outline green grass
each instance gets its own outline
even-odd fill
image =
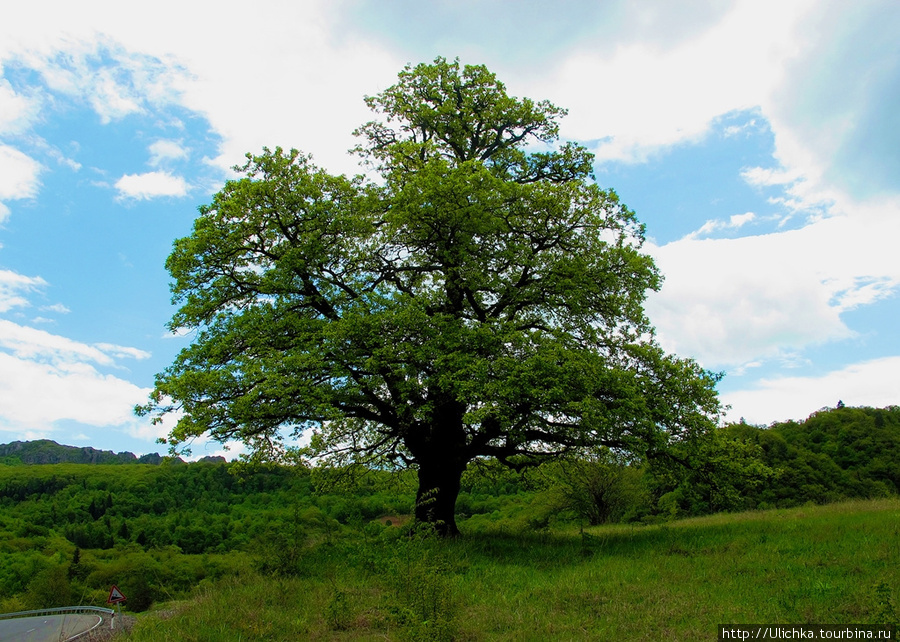
[[[609,526],[580,531],[530,533],[468,532],[459,541],[445,542],[400,537],[396,528],[308,549],[298,576],[263,576],[250,572],[204,586],[192,600],[141,616],[129,638],[136,641],[247,640],[714,640],[718,624],[735,623],[896,624],[900,589],[900,500],[893,499],[705,517],[652,526]]]

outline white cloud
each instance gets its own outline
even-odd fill
[[[91,103],[95,110],[101,117],[101,121],[105,123],[120,119],[129,114],[142,111],[139,97],[134,95],[130,88],[118,82],[109,69],[100,69],[93,80],[93,90],[89,98]]]
[[[229,460],[237,459],[243,453],[248,451],[242,442],[232,441],[223,444],[207,437],[196,437],[181,445],[191,450],[191,455],[181,457],[188,461],[195,461],[208,456],[222,456]],[[155,443],[158,439],[167,438],[183,415],[182,410],[176,410],[163,416],[159,423],[152,423],[148,420],[134,420],[125,427],[125,431],[133,437],[143,441]],[[146,397],[141,402],[142,404],[146,401]]]
[[[390,45],[380,46],[356,31],[349,37],[341,32],[341,13],[353,7],[342,2],[274,0],[262,11],[247,12],[236,0],[220,2],[215,13],[198,4],[162,0],[137,21],[131,11],[112,11],[91,2],[75,5],[60,3],[51,14],[31,6],[22,6],[23,19],[0,26],[0,58],[18,56],[40,72],[52,89],[86,97],[106,121],[160,102],[178,103],[205,116],[224,140],[215,164],[224,169],[242,161],[246,152],[258,153],[263,146],[296,147],[314,154],[318,163],[335,170],[359,172],[357,160],[346,153],[355,143],[350,131],[372,117],[361,96],[379,91],[394,81],[405,60],[392,54]],[[272,64],[260,64],[257,57],[245,55],[247,51],[264,51]],[[111,75],[102,69],[116,65],[122,72]]]
[[[8,145],[0,144],[0,201],[35,197],[39,186],[38,178],[41,167],[36,161],[20,151]],[[0,223],[9,215],[9,209],[0,202]]]
[[[814,411],[827,406],[834,407],[839,400],[850,406],[862,406],[883,407],[897,404],[900,394],[900,356],[892,356],[851,365],[819,376],[803,377],[780,377],[761,380],[750,389],[722,394],[722,401],[732,406],[727,419],[735,421],[742,417],[751,423],[769,424],[773,421],[802,420]]]
[[[0,78],[0,135],[20,132],[27,128],[38,110],[33,98],[27,97],[15,91],[6,79]]]
[[[41,330],[20,325],[8,320],[0,319],[0,348],[6,349],[16,358],[48,362],[60,368],[74,367],[79,369],[86,363],[93,363],[104,366],[113,366],[116,358],[146,359],[151,355],[140,349],[105,343],[87,344]]]
[[[29,304],[27,299],[22,294],[29,292],[47,285],[46,281],[39,277],[29,277],[7,270],[0,270],[0,312],[5,312],[13,308],[20,307],[27,307]]]
[[[889,0],[864,0],[851,6],[839,0],[820,0],[806,20],[798,24],[796,39],[802,50],[802,54],[785,62],[783,75],[765,108],[776,136],[776,157],[784,168],[800,170],[810,184],[809,189],[832,190],[836,188],[860,199],[897,191],[900,160],[896,152],[900,139],[900,124],[895,106],[900,98],[900,40],[896,36],[900,27],[900,12],[896,3]]]
[[[103,343],[89,345],[44,331],[0,319],[0,406],[3,410],[0,429],[24,429],[52,431],[54,422],[70,420],[93,426],[128,426],[136,422],[132,412],[134,405],[145,401],[150,391],[123,379],[100,372],[99,367],[116,367],[116,358],[146,359],[150,355],[143,350]]]
[[[893,294],[900,286],[900,263],[896,260],[895,239],[900,237],[900,202],[886,201],[877,205],[857,205],[852,216],[843,215],[821,220],[799,230],[733,239],[683,239],[660,247],[648,246],[666,280],[660,292],[649,295],[647,309],[664,345],[682,355],[696,357],[708,367],[736,366],[812,345],[847,338],[854,334],[841,318],[843,312]]]
[[[0,26],[0,39],[7,38],[7,48],[0,47],[0,59],[14,59],[21,65],[39,73],[50,92],[74,97],[90,105],[104,125],[132,114],[147,112],[150,107],[177,102],[179,95],[178,86],[184,70],[168,56],[163,60],[126,46],[111,33],[120,30],[113,26],[107,34],[95,28],[99,9],[91,12],[83,4],[78,15],[65,16],[64,7],[57,12],[64,22],[57,21],[43,13],[18,21],[15,35],[4,33]]]
[[[53,312],[61,314],[68,314],[70,311],[70,309],[61,303],[58,303],[47,306],[42,306],[41,310]]]
[[[596,42],[580,37],[571,44],[558,37],[553,51],[559,65],[518,65],[509,70],[510,82],[536,98],[548,97],[571,111],[563,123],[563,135],[595,143],[600,157],[639,160],[662,148],[703,135],[717,116],[739,109],[762,107],[761,116],[774,123],[780,159],[784,166],[811,176],[822,163],[820,151],[830,155],[845,137],[827,147],[815,138],[830,138],[839,129],[851,135],[860,128],[837,126],[854,122],[874,89],[883,86],[891,64],[871,42],[883,44],[897,18],[891,0],[866,0],[851,7],[837,0],[738,0],[724,3],[686,3],[674,12],[664,3],[614,6],[596,27]],[[22,19],[0,28],[0,56],[23,55],[56,89],[104,99],[95,107],[107,118],[115,118],[155,101],[177,101],[206,116],[224,138],[217,164],[227,168],[264,145],[302,148],[332,170],[358,171],[356,161],[344,153],[354,143],[349,131],[372,116],[361,102],[361,93],[374,93],[391,83],[407,57],[396,54],[398,44],[356,28],[346,33],[346,15],[356,10],[355,3],[275,0],[263,12],[241,12],[241,21],[232,20],[239,3],[225,1],[218,12],[172,0],[159,0],[158,9],[135,20],[131,12],[98,10],[96,3],[61,4],[52,12],[22,6]],[[841,92],[840,100],[803,101],[802,90],[823,91]],[[803,116],[811,106],[825,129],[804,125]],[[260,65],[247,50],[265,51],[274,64]],[[880,12],[885,17],[875,39],[865,38]],[[469,49],[487,55],[493,42],[489,39]],[[843,56],[825,55],[833,43],[844,43]],[[471,24],[468,37],[487,38],[480,26]],[[96,67],[116,64],[123,72],[117,75]],[[97,42],[110,60],[99,60]],[[199,28],[215,38],[197,38]]]
[[[357,159],[346,152],[357,143],[351,131],[373,117],[363,102],[363,95],[376,93],[396,81],[396,75],[406,61],[394,56],[388,47],[379,46],[357,33],[352,39],[344,39],[335,30],[342,4],[325,2],[285,3],[278,4],[279,21],[272,21],[262,13],[250,14],[234,35],[250,50],[264,50],[279,61],[279,65],[261,65],[238,48],[230,47],[218,49],[199,47],[180,50],[196,77],[184,84],[184,101],[187,106],[204,114],[224,140],[216,164],[224,169],[243,162],[245,152],[258,153],[263,146],[294,147],[313,154],[316,163],[332,170],[353,173],[361,171]],[[217,21],[214,28],[228,34],[238,26],[228,19],[228,25]],[[241,91],[235,91],[233,80],[241,77]]]
[[[135,348],[105,343],[97,343],[93,346],[113,357],[120,358],[131,358],[139,360],[150,358],[152,356],[149,352]]]
[[[164,416],[159,423],[154,423],[148,419],[141,419],[133,418],[125,427],[126,432],[136,439],[153,443],[156,443],[158,439],[166,438],[176,426],[177,422],[181,416],[181,412],[174,412]],[[147,402],[149,390],[136,403],[142,405]]]
[[[80,163],[73,159],[66,156],[59,150],[48,146],[44,148],[47,154],[57,162],[58,164],[63,165],[76,172],[80,170],[82,166]]]
[[[770,187],[777,186],[783,189],[783,195],[769,198],[770,203],[779,204],[792,213],[799,214],[810,220],[829,215],[838,202],[846,199],[846,195],[834,188],[823,185],[821,178],[821,171],[815,167],[816,163],[811,160],[805,164],[804,169],[780,169],[756,167],[748,168],[741,172],[741,177],[750,185],[757,187]]]
[[[663,44],[653,33],[619,38],[609,33],[602,43],[584,43],[564,56],[551,76],[537,77],[520,72],[518,84],[526,88],[526,95],[549,98],[570,111],[562,123],[562,136],[587,142],[601,160],[643,161],[677,144],[699,140],[722,114],[752,108],[770,127],[775,139],[774,169],[750,168],[743,173],[747,182],[762,186],[783,185],[786,193],[773,201],[813,219],[831,215],[832,207],[850,194],[857,200],[899,193],[900,168],[900,113],[893,107],[900,99],[900,38],[900,12],[893,0],[864,0],[851,6],[839,0],[808,0],[786,3],[775,0],[738,0],[724,4],[718,22],[698,21],[702,27],[685,37]],[[687,7],[687,15],[698,10]]]
[[[202,458],[207,457],[215,457],[220,456],[230,461],[237,460],[243,454],[249,454],[247,447],[241,442],[227,442],[223,444],[219,442],[211,440],[198,440],[191,444],[191,455],[185,458],[188,461],[197,461]]]
[[[800,174],[796,171],[788,171],[781,169],[776,169],[757,167],[744,169],[741,174],[742,178],[750,185],[761,186],[788,185],[795,182],[801,178]]]
[[[744,134],[744,137],[749,137],[753,135],[758,131],[760,124],[757,119],[753,118],[745,123],[738,125],[730,125],[725,127],[722,131],[723,135],[727,138],[733,138],[737,137],[741,134]]]
[[[597,140],[596,152],[600,160],[640,161],[660,148],[702,137],[716,117],[729,112],[764,105],[783,74],[784,62],[798,54],[798,44],[794,36],[797,26],[813,6],[811,0],[789,3],[755,0],[740,0],[716,23],[699,35],[666,48],[639,41],[622,45],[609,52],[605,43],[598,44],[596,50],[585,48],[569,56],[551,78],[536,82],[532,94],[551,97],[557,104],[569,107],[569,115],[562,123],[564,136],[583,140]]]
[[[738,215],[732,215],[728,221],[716,220],[708,220],[697,230],[687,235],[685,239],[693,239],[710,234],[718,230],[734,230],[742,228],[746,224],[756,221],[758,218],[754,212],[748,212],[747,213]]]
[[[156,166],[166,161],[173,160],[179,160],[188,158],[189,151],[183,147],[179,141],[169,140],[159,140],[150,145],[149,149],[151,156],[149,165]]]
[[[119,192],[119,198],[129,198],[137,200],[146,200],[163,196],[173,196],[178,197],[185,196],[188,192],[188,185],[182,177],[173,175],[164,171],[155,171],[142,174],[125,174],[115,183],[115,187]]]
[[[85,362],[92,362],[102,365],[112,365],[113,360],[101,349],[41,330],[19,325],[8,320],[0,319],[0,347],[10,351],[13,356],[21,359],[46,361],[65,368],[70,363],[78,367]]]
[[[3,423],[12,428],[51,431],[55,421],[71,420],[94,426],[116,426],[134,421],[132,410],[135,404],[144,402],[150,389],[143,389],[125,380],[102,374],[84,362],[49,363],[36,361],[0,351],[0,405],[3,409]]]

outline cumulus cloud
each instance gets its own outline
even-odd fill
[[[0,143],[0,223],[9,215],[9,209],[1,201],[36,197],[39,185],[38,177],[41,168],[39,163],[19,150],[7,145]]]
[[[0,405],[3,409],[2,423],[9,429],[27,429],[51,431],[56,421],[71,420],[93,426],[114,426],[133,422],[132,409],[135,404],[145,400],[150,391],[123,379],[101,373],[87,363],[74,361],[50,363],[37,361],[0,351]]]
[[[151,156],[149,161],[152,166],[156,166],[167,161],[187,159],[190,152],[183,147],[179,141],[169,140],[159,140],[150,145],[149,149]]]
[[[239,459],[241,455],[250,453],[247,447],[241,442],[227,442],[224,444],[211,440],[198,440],[191,444],[191,454],[184,458],[189,461],[197,461],[202,458],[207,457],[223,457],[227,460],[231,461]]]
[[[55,304],[41,307],[41,310],[63,314],[68,314],[70,311],[70,309],[61,303]]]
[[[173,175],[164,171],[156,171],[140,174],[125,174],[114,184],[119,193],[119,198],[139,200],[147,200],[163,196],[178,197],[185,196],[188,192],[188,185],[182,177]]]
[[[697,239],[692,237],[649,249],[666,278],[662,289],[648,298],[647,312],[658,328],[662,343],[677,353],[695,357],[709,367],[734,367],[762,358],[772,358],[793,350],[853,336],[852,330],[842,321],[841,314],[858,306],[874,302],[895,293],[900,285],[900,264],[895,260],[894,241],[900,233],[900,203],[885,203],[879,208],[858,206],[853,216],[846,215],[823,219],[798,230],[732,239]],[[891,218],[882,208],[895,213]]]
[[[160,337],[163,339],[174,339],[193,338],[196,334],[198,330],[191,328],[176,328],[166,332]]]
[[[7,319],[0,319],[0,431],[13,431],[19,436],[45,437],[53,433],[55,422],[69,420],[92,426],[129,426],[137,422],[132,413],[132,406],[145,400],[150,391],[119,377],[104,373],[102,369],[117,369],[121,359],[147,359],[151,354],[141,349],[107,343],[88,344],[43,330],[18,324]],[[0,270],[0,312],[30,305],[25,295],[48,284],[39,277],[29,277],[7,270]],[[61,304],[52,304],[41,308],[58,313],[68,313],[69,309]]]
[[[189,3],[163,0],[137,21],[130,10],[91,10],[84,5],[59,4],[51,15],[29,7],[20,8],[29,18],[0,26],[0,58],[16,55],[39,72],[52,89],[86,97],[104,120],[112,120],[162,101],[182,105],[206,117],[224,141],[214,163],[225,170],[242,161],[246,152],[257,152],[264,146],[297,147],[315,155],[317,163],[333,170],[359,172],[357,160],[345,152],[356,143],[350,132],[371,117],[361,95],[379,91],[395,80],[397,72],[407,60],[392,54],[393,48],[359,31],[346,38],[341,31],[346,4],[316,0],[301,3],[282,0],[271,2],[265,11],[246,12],[246,6],[231,0],[220,3],[215,13]],[[262,65],[246,51],[263,51],[278,64]],[[197,38],[198,29],[212,37]],[[101,70],[111,67],[120,70],[115,74]]]
[[[722,394],[722,401],[731,406],[727,419],[736,421],[743,416],[747,422],[767,424],[774,421],[801,420],[817,409],[835,406],[839,400],[850,406],[862,406],[883,407],[897,404],[900,393],[900,356],[892,356],[856,364],[818,376],[802,377],[780,377],[763,379],[749,389]]]
[[[34,149],[38,150],[54,161],[59,165],[64,166],[75,172],[79,171],[82,166],[78,161],[65,155],[60,149],[51,145],[44,139],[39,137],[31,136],[29,140]],[[77,147],[77,143],[73,146]]]
[[[29,305],[28,299],[24,297],[25,294],[47,285],[46,281],[39,277],[28,277],[9,270],[0,270],[0,312],[5,312],[13,308],[20,307],[25,307]]]
[[[772,168],[748,168],[743,176],[751,185],[784,187],[784,194],[772,202],[812,219],[833,215],[833,206],[848,196],[858,201],[897,194],[900,171],[900,112],[893,108],[900,99],[900,38],[900,12],[891,0],[864,0],[851,8],[839,0],[807,0],[789,3],[766,0],[739,0],[723,3],[715,19],[698,21],[698,30],[666,43],[645,34],[624,38],[612,34],[595,44],[585,41],[562,57],[553,74],[519,77],[528,95],[550,98],[570,111],[562,123],[562,136],[583,141],[595,150],[599,161],[640,162],[663,153],[674,145],[700,140],[721,115],[737,110],[754,109],[772,129],[775,147]]]
[[[97,343],[93,345],[98,349],[114,358],[131,358],[141,360],[149,358],[151,353],[136,348],[106,343]]]
[[[692,239],[711,234],[716,231],[721,230],[736,230],[741,228],[749,223],[755,222],[758,218],[756,214],[752,212],[738,215],[732,215],[728,221],[716,220],[708,220],[697,230],[687,235],[685,239]]]
[[[38,73],[49,91],[78,99],[91,106],[104,124],[120,120],[132,114],[146,112],[154,106],[176,103],[180,95],[178,88],[184,70],[170,57],[166,60],[127,48],[112,35],[88,26],[97,19],[97,12],[86,11],[83,4],[78,15],[73,15],[67,25],[63,25],[45,15],[32,16],[32,21],[19,21],[16,36],[4,35],[0,27],[0,37],[9,36],[6,51],[0,48],[0,58],[15,59],[17,63]],[[65,14],[64,8],[59,6],[60,14]]]
[[[718,116],[736,110],[753,108],[766,104],[774,86],[781,80],[784,63],[798,52],[794,31],[813,6],[812,2],[777,3],[755,0],[732,3],[732,8],[700,34],[665,48],[641,40],[621,45],[611,53],[603,44],[593,50],[588,46],[567,57],[553,76],[538,83],[536,95],[548,96],[571,111],[562,124],[564,136],[594,142],[594,147],[599,160],[640,161],[662,148],[701,137]]]
[[[40,167],[37,162],[22,152],[8,145],[0,145],[0,199],[17,199],[33,197],[37,191]]]
[[[782,169],[755,167],[744,169],[741,173],[742,178],[750,185],[759,186],[789,185],[795,182],[801,178],[800,174],[796,171],[789,171]]]
[[[129,114],[141,111],[140,98],[134,95],[130,88],[118,82],[110,69],[101,69],[96,72],[96,76],[92,84],[94,90],[90,97],[90,101],[96,112],[100,115],[102,122],[107,123],[115,119],[119,119]]]
[[[125,426],[125,431],[133,437],[142,441],[155,443],[160,439],[166,438],[176,426],[177,422],[181,418],[181,413],[176,411],[165,415],[160,422],[154,423],[147,419],[141,420],[134,418]],[[142,404],[146,403],[149,392],[149,389],[137,403]]]
[[[851,332],[840,319],[839,311],[829,304],[831,295],[814,271],[797,267],[788,257],[771,256],[759,267],[755,264],[759,256],[754,251],[754,239],[682,241],[657,249],[654,253],[666,280],[661,291],[650,296],[647,303],[648,314],[657,327],[662,344],[678,354],[695,357],[707,367],[735,366],[756,359],[776,356],[786,349],[794,349],[850,336]]]
[[[0,77],[0,135],[13,133],[17,133],[27,128],[37,111],[34,99],[21,94],[15,91],[6,79]]]
[[[821,0],[795,31],[800,55],[784,62],[784,73],[765,109],[776,133],[776,154],[784,168],[800,168],[808,180],[821,189],[839,189],[858,199],[898,192],[897,177],[900,173],[900,158],[896,153],[900,140],[900,117],[894,107],[900,99],[900,40],[896,36],[900,28],[900,15],[896,3],[882,0],[863,0],[851,8],[839,0]]]
[[[87,344],[41,330],[20,325],[8,320],[0,319],[0,349],[5,349],[18,358],[52,363],[61,368],[74,367],[79,370],[86,362],[106,366],[113,366],[116,358],[127,357],[139,359],[147,358],[149,354],[142,350],[105,343]]]
[[[70,420],[93,426],[108,426],[129,425],[135,421],[132,412],[133,405],[144,401],[150,391],[121,378],[101,372],[100,368],[116,367],[116,360],[123,358],[145,359],[149,353],[139,349],[101,343],[90,345],[44,331],[0,319],[0,407],[3,411],[0,429],[52,431],[54,422]]]

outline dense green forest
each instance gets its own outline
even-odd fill
[[[811,503],[827,503],[849,498],[870,498],[896,495],[900,490],[900,405],[878,409],[867,407],[845,407],[840,401],[837,407],[819,410],[802,422],[791,421],[775,423],[768,427],[738,423],[727,425],[719,431],[719,443],[706,461],[701,461],[696,470],[675,469],[675,473],[658,477],[666,479],[656,493],[671,511],[679,515],[695,515],[725,510],[739,510],[793,507]]]
[[[396,537],[410,527],[416,492],[415,471],[394,472],[348,468],[340,470],[205,462],[148,464],[68,464],[28,465],[9,453],[0,467],[0,612],[77,603],[103,604],[111,584],[117,584],[128,597],[127,608],[134,611],[187,595],[195,586],[249,569],[284,576],[311,572],[306,566],[310,552],[350,537],[377,539]],[[806,420],[763,427],[741,423],[725,426],[697,451],[683,454],[690,467],[671,461],[635,463],[621,460],[607,450],[591,458],[547,464],[521,475],[487,462],[469,467],[456,509],[463,534],[538,534],[611,522],[647,525],[681,517],[736,510],[780,508],[850,499],[896,496],[900,487],[900,406],[879,409],[838,407],[817,412]]]

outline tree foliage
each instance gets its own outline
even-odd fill
[[[204,433],[220,440],[242,439],[257,453],[283,453],[281,440],[311,430],[314,453],[417,468],[419,477],[417,519],[436,523],[443,533],[455,533],[454,507],[463,471],[471,460],[490,456],[516,469],[587,447],[605,446],[640,457],[710,430],[719,411],[714,376],[690,361],[666,355],[655,342],[642,306],[646,291],[660,287],[660,277],[650,257],[642,253],[643,227],[612,191],[600,189],[591,178],[592,154],[574,143],[553,148],[563,110],[547,102],[513,98],[490,70],[437,58],[434,63],[405,67],[395,85],[366,101],[379,118],[358,128],[359,154],[377,178],[331,176],[299,151],[268,150],[252,156],[197,217],[192,235],[178,240],[167,264],[178,309],[169,327],[196,329],[195,339],[157,379],[150,403],[138,411],[158,417],[177,410],[179,419],[168,440],[175,446]]]
[[[850,497],[876,497],[896,494],[900,488],[900,466],[897,462],[900,455],[900,406],[889,406],[884,408],[848,407],[839,403],[837,407],[822,409],[802,421],[777,422],[766,428],[740,423],[727,426],[725,430],[734,437],[761,449],[763,462],[778,472],[776,482],[747,493],[746,500],[754,506],[795,506],[809,501],[818,503]]]
[[[571,511],[592,526],[622,520],[630,511],[633,515],[639,509],[647,511],[649,500],[642,478],[642,469],[619,460],[607,448],[599,452],[575,459],[549,463],[541,468],[546,478],[545,482],[552,497],[551,504],[559,509]]]

